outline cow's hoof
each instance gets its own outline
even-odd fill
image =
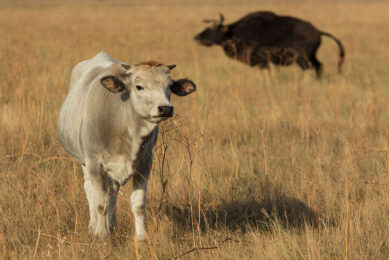
[[[108,230],[101,229],[101,228],[97,230],[96,229],[98,228],[89,227],[89,234],[95,239],[102,240],[106,240],[109,236],[110,235],[108,231]]]

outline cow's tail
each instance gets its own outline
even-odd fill
[[[338,70],[341,71],[343,63],[344,63],[345,53],[344,48],[341,42],[335,37],[329,33],[325,32],[321,32],[322,35],[332,38],[338,45],[339,49],[339,56],[340,56],[338,64]]]

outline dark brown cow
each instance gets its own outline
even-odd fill
[[[319,78],[322,72],[322,63],[316,58],[316,53],[320,45],[322,35],[330,37],[338,44],[340,59],[338,63],[338,68],[340,72],[344,59],[345,53],[341,42],[336,38],[328,33],[320,31],[308,22],[296,18],[285,16],[279,16],[271,12],[256,12],[247,15],[236,22],[228,25],[223,25],[224,16],[220,13],[220,20],[203,20],[207,23],[213,24],[197,35],[195,36],[195,40],[202,45],[207,46],[218,45],[222,46],[227,56],[238,60],[252,66],[257,66],[262,69],[269,67],[269,63],[280,65],[289,65],[296,62],[303,69],[314,68]]]

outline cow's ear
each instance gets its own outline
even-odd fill
[[[117,77],[112,75],[108,75],[110,76],[103,77],[100,81],[103,86],[111,92],[113,93],[117,93],[121,92],[126,89],[126,87],[124,83]]]
[[[179,79],[181,80],[174,81],[174,82],[171,86],[171,91],[175,94],[179,96],[185,96],[195,91],[196,90],[196,86],[191,80],[185,79]]]

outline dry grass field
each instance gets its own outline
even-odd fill
[[[0,252],[1,259],[285,259],[388,259],[389,255],[389,23],[389,4],[385,1],[232,1],[134,1],[130,3],[97,1],[75,2],[61,1],[4,1],[0,3]],[[62,149],[56,137],[57,115],[67,93],[71,69],[80,61],[90,58],[103,49],[113,57],[133,64],[150,59],[178,64],[172,76],[192,78],[199,89],[186,98],[173,98],[176,114],[174,118],[162,124],[149,186],[146,224],[150,238],[147,244],[136,245],[133,238],[134,228],[129,202],[132,182],[121,188],[118,204],[118,232],[108,241],[97,240],[87,232],[89,213],[83,186],[82,170]],[[337,74],[338,48],[332,40],[324,38],[318,57],[324,64],[323,80],[317,80],[313,71],[302,72],[297,66],[261,71],[227,58],[219,47],[208,48],[197,45],[192,37],[206,26],[200,20],[207,18],[217,18],[221,11],[229,23],[254,10],[271,10],[280,14],[288,14],[310,21],[321,30],[331,32],[343,42],[346,50],[346,60],[343,73]]]

